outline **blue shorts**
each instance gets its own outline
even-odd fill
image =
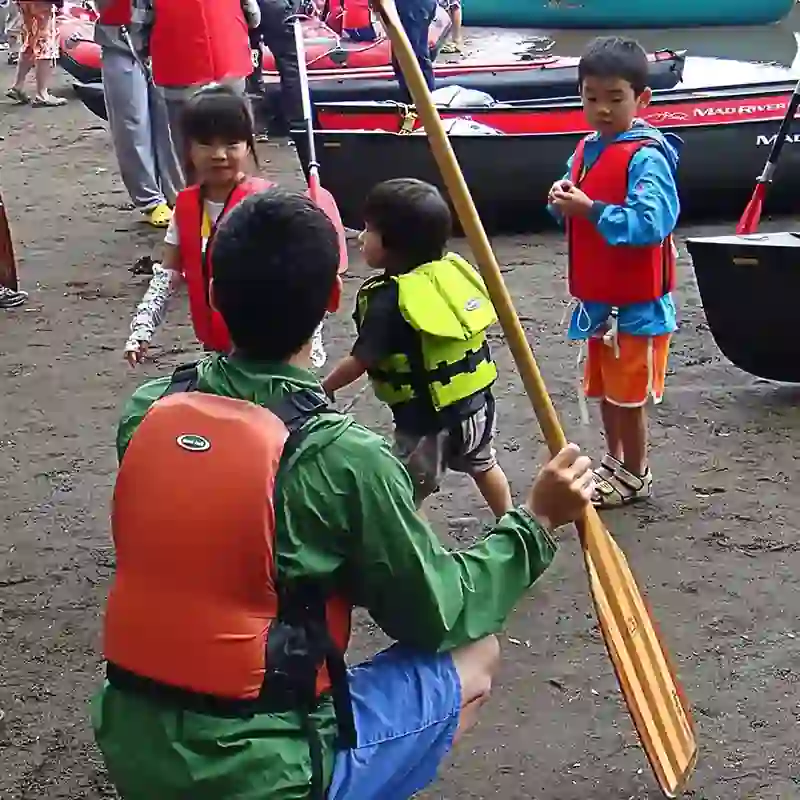
[[[407,800],[432,782],[444,757],[449,753],[458,727],[461,707],[461,687],[459,677],[450,654],[422,655],[395,645],[367,662],[350,669],[349,674],[358,747],[337,753],[328,800]]]

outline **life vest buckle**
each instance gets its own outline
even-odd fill
[[[399,134],[404,135],[408,135],[414,133],[419,116],[415,110],[406,106],[404,109],[403,120],[399,130]]]

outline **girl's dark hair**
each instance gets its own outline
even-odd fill
[[[230,87],[220,84],[201,88],[190,97],[181,114],[181,132],[185,147],[185,168],[187,185],[196,182],[195,170],[191,161],[189,144],[193,141],[208,144],[216,141],[233,142],[246,142],[250,153],[257,167],[259,166],[256,152],[253,115],[249,100]]]
[[[442,258],[452,231],[452,217],[449,206],[437,188],[430,184],[413,178],[399,178],[382,182],[373,188],[366,199],[364,218],[369,228],[380,235],[383,247],[400,266],[410,269]]]
[[[642,94],[648,85],[649,75],[649,65],[646,52],[636,40],[624,37],[607,36],[597,38],[589,43],[579,62],[578,72],[580,89],[582,89],[584,80],[588,77],[618,79],[623,79],[630,84],[636,97]]]

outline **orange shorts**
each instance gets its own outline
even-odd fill
[[[601,338],[591,337],[588,342],[588,354],[584,375],[584,392],[588,398],[605,400],[614,405],[625,407],[639,407],[645,405],[651,397],[655,403],[660,403],[663,397],[667,362],[671,333],[650,337],[619,333],[618,337],[619,353],[618,358],[613,347],[604,343]]]

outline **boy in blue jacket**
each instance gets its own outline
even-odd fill
[[[647,54],[635,40],[613,37],[594,39],[579,62],[580,97],[593,132],[580,143],[569,163],[567,176],[553,184],[548,199],[551,212],[566,225],[569,241],[569,287],[577,302],[570,321],[568,339],[589,342],[583,385],[585,396],[600,400],[607,451],[595,473],[596,487],[593,502],[599,508],[619,507],[651,496],[653,480],[647,457],[647,403],[651,398],[656,404],[662,400],[670,338],[676,327],[676,312],[671,293],[675,280],[675,250],[672,237],[680,209],[676,178],[681,140],[672,134],[664,134],[637,117],[650,101]]]

